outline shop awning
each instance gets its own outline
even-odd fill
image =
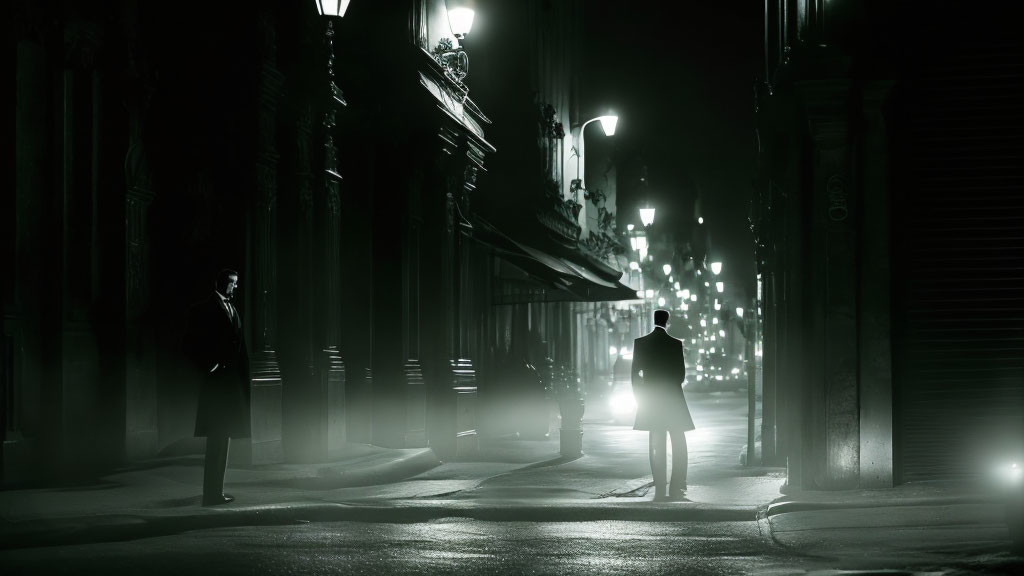
[[[618,281],[609,280],[609,270],[596,271],[578,261],[567,259],[510,237],[482,219],[475,218],[472,225],[474,238],[490,246],[501,259],[515,268],[500,265],[498,281],[494,295],[496,304],[508,304],[526,302],[554,302],[567,301],[590,302],[632,300],[637,298],[635,291]]]

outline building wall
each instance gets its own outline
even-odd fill
[[[965,252],[1001,228],[997,221],[978,217],[973,228],[961,228],[956,215],[942,220],[933,209],[916,204],[913,198],[952,203],[972,198],[976,209],[1013,206],[1019,191],[1009,174],[983,168],[988,159],[934,149],[930,145],[908,146],[924,127],[943,117],[951,123],[940,137],[950,148],[972,142],[1009,153],[995,128],[978,129],[966,136],[951,119],[957,114],[998,116],[1002,113],[990,103],[1019,88],[1019,72],[1000,73],[1006,53],[1017,53],[1021,47],[1004,19],[987,12],[955,13],[908,4],[893,6],[872,2],[813,2],[766,3],[766,80],[758,99],[761,176],[759,184],[758,259],[765,286],[765,459],[789,466],[790,484],[821,489],[888,486],[909,478],[900,473],[914,469],[918,479],[979,475],[989,466],[971,459],[977,440],[1018,437],[1021,390],[1004,378],[1020,368],[998,356],[987,361],[985,375],[972,370],[972,386],[957,384],[956,371],[968,369],[983,346],[976,331],[949,311],[929,304],[934,286],[914,292],[917,279],[931,269],[945,289],[955,289],[955,263],[928,269],[929,250],[911,250],[923,232],[945,224],[958,231],[950,250]],[[1020,292],[1003,262],[987,261],[978,268],[998,282],[1000,293],[1013,301]],[[992,407],[978,403],[977,386],[983,387],[1004,406],[1014,405],[1000,421]],[[971,417],[978,409],[1004,424],[980,436]],[[955,291],[957,303],[984,308],[988,293]],[[955,97],[958,112],[924,120],[925,110],[939,110]],[[976,171],[985,172],[990,192],[978,196]],[[960,344],[940,355],[937,333]],[[930,74],[941,75],[943,90],[924,90]],[[1001,78],[1004,86],[970,80],[978,74]],[[927,427],[934,431],[960,430],[934,443]],[[978,404],[972,409],[944,409],[945,403]],[[951,162],[960,162],[954,173],[936,177]],[[992,343],[1005,336],[993,326]],[[939,325],[924,327],[923,318],[933,318]]]

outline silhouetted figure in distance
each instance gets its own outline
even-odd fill
[[[695,429],[682,389],[682,384],[685,377],[685,362],[682,342],[668,334],[669,314],[667,310],[659,309],[654,312],[655,328],[648,335],[635,339],[631,379],[633,391],[637,406],[634,430],[649,430],[649,453],[655,488],[655,500],[682,499],[687,487],[686,482],[688,459],[685,432]],[[671,435],[673,453],[671,483],[666,493],[667,475],[667,434]]]
[[[233,270],[225,269],[218,274],[214,290],[209,297],[192,308],[186,344],[202,375],[196,418],[195,437],[207,437],[205,458],[202,505],[209,506],[231,502],[234,498],[223,493],[223,489],[230,438],[248,437],[250,433],[250,410],[249,365],[239,312],[232,302],[238,283],[238,273]]]

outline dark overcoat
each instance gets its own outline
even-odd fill
[[[682,389],[682,384],[686,373],[682,341],[670,336],[662,327],[656,327],[650,334],[634,340],[634,347],[631,378],[633,391],[637,406],[637,411],[634,430],[679,430],[686,431],[695,429]]]
[[[218,294],[214,291],[208,299],[192,307],[186,344],[200,374],[201,382],[196,417],[195,436],[248,437],[250,433],[250,392],[249,363],[241,323],[241,319],[237,311],[233,320]]]

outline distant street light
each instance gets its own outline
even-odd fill
[[[735,310],[737,315],[739,318],[743,318],[744,313],[744,309],[741,307],[737,307]]]
[[[698,224],[703,224],[704,220],[702,217],[698,217]]]
[[[716,282],[716,289],[718,293],[720,293],[724,292],[724,282]]]
[[[663,297],[659,297],[658,300],[658,306],[660,307],[664,307],[665,303],[665,299]]]
[[[720,262],[713,262],[709,265],[711,266],[711,270],[713,274],[718,275],[721,271],[722,267],[722,263]]]
[[[655,208],[646,207],[648,208],[640,208],[639,212],[642,223],[645,227],[653,224],[655,217]]]
[[[662,268],[665,275],[669,275],[671,272],[672,268],[670,264],[664,264]]]

